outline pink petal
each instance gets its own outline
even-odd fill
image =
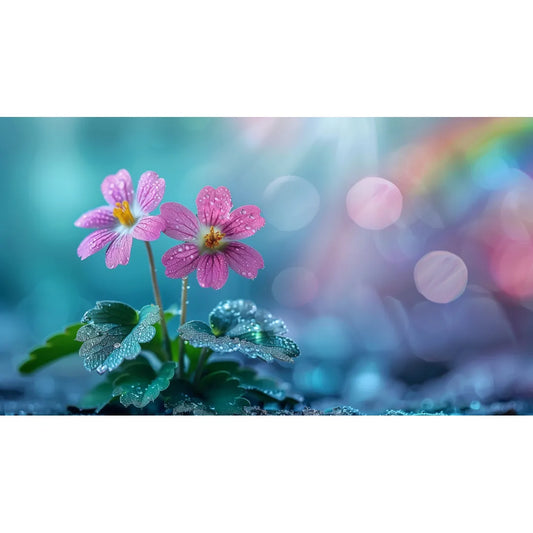
[[[101,190],[105,199],[113,208],[117,202],[127,201],[131,206],[134,196],[133,186],[130,175],[128,171],[124,169],[117,171],[117,174],[107,176],[103,181],[101,185]]]
[[[264,226],[265,222],[264,218],[260,214],[260,210],[257,206],[250,205],[237,208],[231,213],[227,222],[221,226],[221,231],[228,237],[232,239],[242,239],[251,236],[258,230]]]
[[[158,216],[144,216],[136,224],[132,232],[132,236],[137,239],[145,241],[153,241],[159,238],[161,233],[165,228],[165,223],[162,217]]]
[[[257,276],[258,270],[264,268],[264,262],[261,254],[254,249],[247,245],[239,242],[233,242],[228,244],[224,252],[227,261],[229,265],[234,271],[243,276],[250,279],[255,279]]]
[[[106,256],[105,258],[106,266],[111,269],[116,268],[119,264],[124,265],[128,264],[130,258],[132,243],[132,234],[122,234],[115,239],[110,245],[106,251]]]
[[[117,220],[113,215],[111,206],[104,206],[92,210],[85,213],[78,218],[74,224],[78,227],[85,228],[110,228],[117,224]]]
[[[223,253],[219,252],[214,254],[206,254],[201,256],[198,263],[197,276],[200,286],[206,288],[221,289],[226,282],[229,275],[228,266]]]
[[[88,235],[80,244],[77,250],[78,256],[83,260],[97,252],[110,242],[117,238],[117,233],[108,229],[101,229]]]
[[[212,186],[206,186],[199,193],[196,200],[197,206],[198,217],[201,223],[208,226],[216,226],[224,222],[229,216],[232,206],[231,194],[226,187],[219,187],[215,190]]]
[[[160,211],[166,225],[165,234],[173,238],[180,240],[188,240],[195,239],[198,233],[199,229],[198,219],[189,209],[182,205],[174,202],[169,202],[162,205]]]
[[[196,245],[184,243],[171,248],[162,256],[162,264],[166,266],[165,275],[170,278],[182,278],[186,276],[196,269],[199,261],[199,251]]]
[[[159,178],[158,174],[152,171],[146,171],[141,175],[137,190],[137,201],[144,213],[147,214],[156,208],[160,203],[163,197],[165,190],[165,179]]]

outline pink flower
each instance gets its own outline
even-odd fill
[[[109,205],[86,212],[75,223],[77,227],[98,229],[83,240],[77,250],[78,256],[83,260],[107,246],[105,261],[108,268],[116,268],[119,264],[126,265],[129,261],[133,238],[145,241],[151,241],[156,240],[164,229],[164,221],[161,216],[149,216],[148,214],[158,206],[162,199],[165,189],[165,181],[152,171],[146,171],[141,175],[135,197],[131,177],[127,170],[121,169],[114,175],[106,176],[101,185],[102,194]]]
[[[184,278],[196,269],[199,286],[219,289],[226,283],[228,276],[228,266],[246,278],[253,279],[257,276],[258,270],[264,267],[262,256],[254,249],[238,241],[252,235],[264,225],[265,221],[260,215],[260,209],[252,205],[240,207],[231,212],[232,202],[229,190],[225,187],[215,188],[208,186],[201,190],[196,200],[198,216],[182,205],[174,202],[165,203],[161,207],[161,215],[165,221],[166,227],[165,234],[176,239],[184,241],[184,243],[169,249],[162,257],[162,261],[166,268],[166,275],[170,278]]]

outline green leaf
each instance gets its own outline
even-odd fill
[[[97,413],[106,406],[115,397],[113,393],[114,387],[112,382],[108,381],[104,381],[92,389],[80,400],[79,407],[82,409],[95,409]]]
[[[76,339],[83,342],[80,351],[84,366],[89,370],[95,370],[99,373],[115,370],[125,359],[135,359],[141,351],[141,343],[146,343],[153,339],[156,333],[155,325],[159,320],[159,308],[154,305],[144,306],[138,314],[134,309],[127,305],[119,302],[104,301],[96,304],[95,308],[86,312],[82,320],[86,324],[77,331]]]
[[[179,328],[179,334],[182,339],[188,342],[193,346],[199,348],[206,347],[216,352],[232,352],[238,350],[240,345],[239,340],[226,337],[216,337],[211,331],[210,326],[200,321],[188,321]]]
[[[209,321],[212,331],[217,337],[224,335],[233,327],[241,321],[248,321],[253,319],[257,311],[257,307],[253,302],[246,300],[227,300],[219,303],[211,312],[209,316]]]
[[[199,348],[195,347],[189,343],[185,341],[184,349],[186,354],[189,361],[189,365],[187,366],[186,375],[188,376],[192,376],[196,370],[203,348]]]
[[[209,315],[210,326],[200,321],[192,321],[184,324],[178,329],[180,337],[196,347],[206,347],[215,352],[230,352],[239,351],[253,358],[260,358],[270,363],[276,359],[291,363],[301,353],[295,342],[286,336],[287,329],[283,321],[265,310],[257,309],[253,302],[244,300],[227,300],[219,303]]]
[[[246,398],[251,399],[253,403],[276,403],[280,405],[284,405],[288,404],[295,405],[302,402],[303,398],[296,394],[289,394],[286,387],[273,379],[260,377],[254,369],[245,367],[234,361],[215,361],[207,364],[204,371],[206,375],[210,373],[223,370],[229,372],[231,376],[239,381],[239,386],[244,389]]]
[[[164,401],[165,407],[172,409],[174,415],[197,415],[216,414],[214,407],[210,405],[197,389],[196,390],[191,382],[183,379],[173,378],[170,385],[161,395]]]
[[[301,353],[296,343],[289,338],[272,334],[264,331],[251,331],[238,336],[237,338],[241,340],[240,347],[240,351],[253,358],[258,357],[268,362],[272,362],[274,358],[286,362],[293,363],[294,358]]]
[[[191,382],[176,377],[171,380],[169,387],[162,392],[161,396],[163,399],[166,407],[171,408],[176,407],[180,402],[187,401],[198,397],[198,393],[194,388]]]
[[[173,305],[169,309],[165,310],[164,314],[166,322],[168,322],[172,319],[180,314],[180,312],[178,308]]]
[[[251,405],[249,401],[243,397],[245,390],[239,386],[239,381],[231,376],[230,372],[224,371],[218,371],[209,374],[201,379],[199,385],[199,390],[206,399],[208,404],[214,408],[218,414],[243,414],[243,407]]]
[[[177,364],[174,362],[167,362],[163,364],[157,373],[153,369],[143,357],[138,363],[130,365],[126,373],[122,374],[115,380],[113,394],[115,396],[120,396],[120,402],[126,407],[132,405],[138,408],[143,408],[151,402],[158,398],[161,392],[168,388],[171,380],[174,376]]]
[[[100,301],[102,302],[97,302],[94,308],[87,311],[82,319],[82,323],[107,324],[117,324],[134,326],[137,322],[138,317],[136,311],[128,305],[121,302],[109,301]]]
[[[186,415],[195,414],[243,414],[245,406],[249,406],[250,402],[242,396],[246,391],[238,386],[238,382],[227,371],[216,371],[202,378],[196,388],[188,381],[174,378],[169,386],[162,394],[166,407],[173,409],[173,414],[182,414]]]
[[[213,372],[221,371],[221,370],[229,372],[231,375],[235,376],[239,368],[241,368],[241,364],[235,361],[227,361],[223,360],[221,361],[216,361],[208,362],[205,367],[204,372],[205,376],[206,375]]]
[[[159,359],[164,360],[166,359],[166,355],[161,325],[162,324],[158,323],[154,325],[156,332],[153,338],[143,346],[143,351],[149,351],[155,354]],[[164,312],[166,324],[173,318],[178,315],[178,310],[171,308]],[[171,350],[177,354],[178,344],[178,339],[176,339],[171,341]]]
[[[248,391],[254,392],[266,397],[271,401],[282,402],[287,396],[286,392],[283,388],[279,386],[277,382],[271,379],[258,377],[257,373],[253,369],[240,368],[236,373],[235,377],[238,379],[240,387]]]
[[[46,340],[46,344],[36,348],[30,352],[28,359],[21,364],[19,368],[20,372],[25,374],[29,374],[42,367],[54,361],[77,352],[80,347],[80,342],[76,340],[76,333],[83,324],[75,324],[67,327],[63,333],[56,334]]]

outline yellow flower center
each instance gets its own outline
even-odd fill
[[[123,226],[131,226],[135,224],[135,219],[131,212],[129,204],[126,200],[121,203],[117,201],[116,206],[113,210],[113,214]]]
[[[225,234],[215,230],[214,226],[211,226],[209,232],[204,237],[204,244],[207,248],[214,249],[218,247],[221,241]]]

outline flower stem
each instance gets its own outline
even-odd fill
[[[182,280],[181,305],[180,326],[186,322],[187,308],[188,281],[188,277],[183,277]],[[184,342],[180,335],[179,346],[178,362],[179,366],[179,376],[182,377],[184,376]]]
[[[160,292],[157,280],[154,260],[151,246],[149,242],[145,241],[145,243],[149,259],[151,276],[154,297],[159,308],[160,319],[164,342],[166,355],[167,360],[171,360],[172,355],[170,339],[168,333]]]
[[[198,384],[202,375],[204,366],[212,352],[209,348],[205,347],[201,351],[197,367],[195,372],[194,383],[196,385]]]

